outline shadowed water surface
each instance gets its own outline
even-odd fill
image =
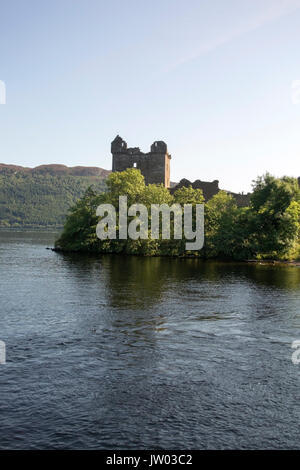
[[[1,288],[0,339],[7,343],[7,365],[0,365],[0,448],[29,449],[147,449],[300,448],[299,423],[300,413],[299,404],[300,366],[291,362],[291,342],[300,338],[300,268],[286,266],[282,267],[204,262],[192,260],[106,256],[94,257],[58,254],[44,248],[53,245],[55,234],[0,232],[0,284]]]

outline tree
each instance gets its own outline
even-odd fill
[[[185,252],[185,238],[177,240],[172,237],[174,230],[171,222],[171,240],[162,239],[161,234],[159,239],[151,239],[151,204],[166,205],[202,204],[204,200],[202,191],[191,187],[181,187],[173,195],[162,185],[145,185],[144,179],[139,170],[129,169],[123,172],[117,172],[110,174],[106,181],[107,191],[99,194],[90,187],[81,199],[70,210],[63,232],[56,245],[60,249],[67,250],[137,254],[147,256],[163,255],[170,256],[200,256],[206,258],[223,258],[240,260],[252,258],[261,258],[290,259],[300,255],[299,235],[300,229],[300,194],[298,184],[294,178],[284,177],[279,179],[267,174],[254,181],[254,189],[249,207],[238,207],[234,198],[222,190],[205,204],[205,238],[204,249],[200,251]],[[110,203],[116,208],[116,230],[118,235],[118,220],[119,196],[128,197],[128,207],[135,203],[143,203],[148,209],[148,239],[129,239],[101,240],[96,237],[96,226],[100,218],[96,216],[96,210],[100,203]]]
[[[117,208],[119,203],[119,196],[127,196],[128,200],[128,205],[138,202],[141,198],[144,192],[146,187],[144,177],[139,170],[134,168],[130,168],[122,172],[114,172],[109,175],[106,181],[107,191],[106,195],[107,195],[106,199]]]
[[[254,190],[251,199],[249,223],[252,234],[252,239],[253,251],[256,256],[265,257],[283,258],[288,257],[298,244],[299,236],[300,193],[297,180],[289,177],[276,178],[268,173],[254,181]]]
[[[203,192],[201,189],[195,189],[190,185],[187,187],[182,187],[178,189],[174,192],[174,199],[175,203],[178,203],[182,205],[185,204],[202,204],[204,203],[204,199]]]
[[[230,258],[235,257],[235,231],[239,210],[233,197],[229,195],[224,191],[220,191],[207,202],[205,206],[205,257],[221,257]]]

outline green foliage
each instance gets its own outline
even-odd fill
[[[233,199],[221,191],[206,204],[206,240],[204,252],[207,257],[221,257],[235,259],[264,259],[268,258],[277,259],[291,259],[299,256],[299,240],[300,194],[297,179],[286,177],[279,179],[267,174],[254,181],[250,207],[244,208],[237,207]]]
[[[173,197],[163,185],[145,185],[144,179],[139,170],[132,168],[122,172],[111,173],[106,181],[107,190],[101,195],[90,191],[71,209],[62,234],[56,244],[57,248],[75,251],[84,251],[133,254],[149,256],[162,255],[178,256],[184,254],[185,240],[173,240],[151,239],[150,229],[151,225],[151,204],[164,204],[171,205],[176,202],[182,203],[204,202],[202,191],[189,188],[183,188]],[[128,240],[99,240],[96,235],[96,226],[99,218],[95,216],[97,206],[102,203],[111,203],[118,211],[119,195],[126,195],[128,207],[134,203],[142,203],[148,208],[149,224],[148,239]],[[119,228],[117,223],[117,232]]]
[[[84,176],[60,175],[52,175],[48,173],[40,174],[27,174],[23,172],[12,172],[0,173],[0,226],[5,227],[50,227],[61,226],[64,224],[69,207],[73,206],[77,199],[81,197],[91,184],[98,192],[105,188],[104,180],[99,178]]]
[[[297,180],[293,178],[285,177],[277,179],[267,173],[264,177],[259,177],[254,183],[254,190],[251,199],[249,225],[249,229],[252,233],[252,246],[255,255],[260,258],[268,258],[289,259],[294,255],[299,239],[300,193]]]
[[[205,246],[205,253],[206,257],[211,258],[217,257],[232,258],[234,257],[235,244],[235,231],[237,227],[237,221],[239,214],[239,210],[233,197],[228,195],[225,191],[221,191],[205,204],[205,237],[206,241]]]
[[[255,180],[250,207],[238,207],[234,198],[222,190],[205,204],[205,244],[203,250],[186,253],[185,248],[186,239],[176,240],[151,239],[150,227],[151,217],[150,204],[200,204],[204,202],[202,191],[184,187],[176,191],[173,195],[161,185],[145,185],[143,176],[137,169],[129,169],[120,173],[113,173],[106,179],[107,191],[101,194],[89,189],[81,199],[71,209],[62,234],[55,247],[65,250],[119,253],[153,256],[161,255],[172,256],[199,256],[203,258],[220,258],[241,260],[255,258],[292,259],[300,256],[299,234],[300,230],[300,194],[297,181],[293,178],[285,177],[277,179],[268,174]],[[96,235],[96,227],[99,219],[96,215],[96,209],[100,203],[111,203],[118,209],[119,195],[128,195],[128,206],[134,203],[143,203],[148,208],[149,224],[148,239],[128,240],[99,240]]]
[[[177,189],[174,193],[174,202],[182,205],[185,204],[200,204],[204,203],[204,198],[202,190],[198,189],[193,189],[191,185],[188,187],[184,187]]]
[[[107,201],[116,206],[118,205],[119,201],[119,195],[127,195],[128,201],[128,205],[132,204],[139,201],[141,195],[145,189],[145,185],[144,178],[139,170],[133,169],[128,169],[122,172],[115,172],[110,174],[106,181],[107,191],[108,196]]]

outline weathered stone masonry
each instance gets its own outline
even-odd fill
[[[127,143],[118,135],[111,144],[112,160],[112,171],[122,171],[134,167],[140,170],[145,179],[145,184],[158,184],[162,183],[165,187],[170,188],[170,164],[171,156],[167,150],[167,145],[162,141],[157,141],[152,144],[149,154],[141,152],[139,148],[127,148]]]
[[[207,201],[220,191],[218,179],[211,182],[206,182],[199,180],[192,182],[186,179],[182,179],[178,184],[170,188],[170,164],[171,156],[168,152],[166,143],[162,141],[157,141],[152,144],[149,154],[141,152],[139,148],[127,148],[127,143],[118,135],[111,144],[112,160],[112,171],[122,171],[134,167],[140,170],[145,179],[145,184],[161,184],[170,189],[171,193],[182,187],[187,187],[191,185],[194,189],[202,189],[205,201]],[[239,206],[248,206],[250,202],[250,193],[246,194],[234,193],[227,191],[226,192],[234,197]],[[300,176],[298,182],[300,187]]]

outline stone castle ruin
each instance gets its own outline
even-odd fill
[[[126,143],[118,134],[111,144],[112,162],[112,171],[123,171],[129,168],[136,168],[140,170],[145,179],[145,184],[162,184],[167,188],[169,188],[171,193],[182,187],[187,187],[191,185],[194,189],[202,189],[205,201],[210,199],[220,191],[218,179],[211,182],[205,182],[198,179],[193,182],[183,178],[178,184],[174,184],[170,183],[170,164],[171,156],[168,152],[166,143],[162,141],[157,141],[152,144],[149,153],[142,153],[138,147],[128,148]],[[250,194],[239,194],[225,191],[234,197],[239,206],[247,206],[250,201]]]
[[[138,147],[131,148],[127,148],[127,143],[118,135],[111,144],[112,162],[112,171],[123,171],[129,168],[136,168],[140,170],[145,179],[145,184],[162,184],[169,189],[170,185],[170,164],[171,156],[167,150],[167,145],[162,141],[157,141],[152,144],[149,153],[142,153]]]

